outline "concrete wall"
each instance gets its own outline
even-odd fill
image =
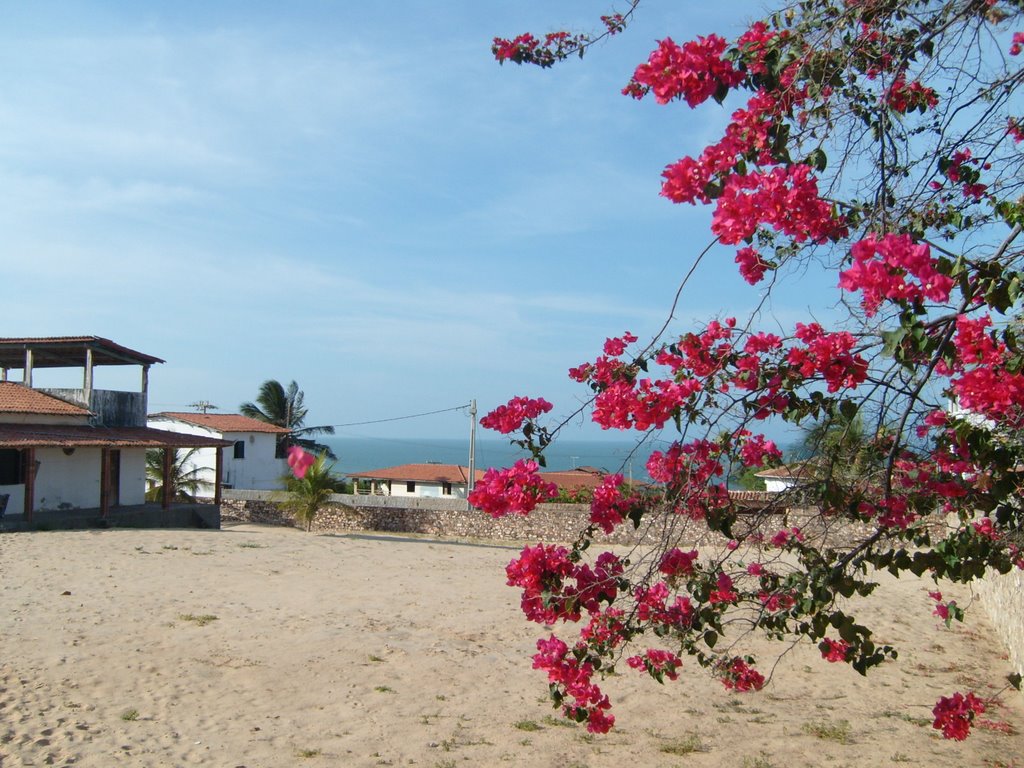
[[[90,401],[86,402],[84,390],[71,388],[40,388],[40,391],[87,408],[95,414],[99,424],[110,427],[123,426],[145,426],[147,397],[146,393],[96,389],[92,389]]]
[[[1024,675],[1024,571],[1016,569],[1007,574],[1003,575],[990,571],[983,582],[979,583],[978,590],[988,614],[1002,642],[1008,649],[1011,663],[1019,674]]]

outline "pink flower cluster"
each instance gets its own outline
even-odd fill
[[[314,456],[298,446],[293,445],[288,448],[287,455],[287,462],[294,476],[299,479],[304,478],[309,468],[314,464],[316,460]]]
[[[489,468],[480,482],[475,486],[468,499],[471,504],[495,518],[499,518],[509,514],[526,515],[540,503],[556,496],[558,487],[553,483],[546,482],[537,474],[538,466],[537,462],[530,460],[519,460],[513,467],[504,469]]]
[[[809,379],[820,374],[827,383],[828,391],[834,393],[843,388],[853,388],[864,382],[867,375],[867,364],[861,356],[852,352],[855,342],[854,337],[847,332],[828,333],[817,323],[804,324],[797,323],[795,336],[805,344],[805,348],[794,347],[787,353],[787,362],[796,369],[803,379]]]
[[[690,107],[695,107],[720,91],[736,86],[742,81],[743,75],[728,61],[721,58],[727,42],[714,34],[706,38],[702,37],[679,46],[670,38],[659,41],[658,46],[650,55],[647,62],[638,66],[629,84],[623,89],[623,93],[641,99],[647,92],[653,92],[656,100],[661,105],[682,96]]]
[[[1015,32],[1012,38],[1012,42],[1009,51],[1010,55],[1014,56],[1019,55],[1024,45],[1024,32]]]
[[[521,428],[524,421],[535,419],[544,413],[550,412],[553,408],[552,404],[542,398],[515,397],[506,404],[498,407],[480,419],[480,426],[506,434],[516,431]]]
[[[769,131],[781,111],[781,105],[774,97],[763,91],[759,91],[748,100],[747,107],[733,113],[725,134],[720,141],[707,147],[697,159],[685,157],[667,167],[662,174],[664,180],[661,195],[676,203],[710,203],[706,188],[716,176],[723,176],[733,171],[739,160],[749,157],[766,166],[776,164],[769,151]]]
[[[589,42],[589,38],[584,34],[572,35],[564,31],[545,34],[543,41],[539,40],[529,33],[522,34],[510,40],[497,37],[493,38],[492,52],[498,62],[511,61],[518,64],[530,63],[543,67],[550,67],[557,61],[565,58],[579,50]]]
[[[751,285],[755,285],[763,279],[766,272],[772,266],[763,260],[761,254],[755,249],[751,247],[745,247],[736,252],[735,262],[739,265],[740,275]]]
[[[826,637],[819,646],[823,658],[831,663],[845,662],[851,645],[841,640],[834,640]]]
[[[710,591],[708,598],[708,603],[712,605],[719,604],[734,604],[739,600],[739,596],[734,587],[734,583],[731,577],[725,572],[720,572],[717,578],[716,587]]]
[[[562,641],[553,635],[548,639],[537,640],[538,653],[533,656],[533,668],[546,670],[550,685],[559,691],[559,698],[570,695],[574,701],[564,707],[565,714],[575,720],[586,720],[588,731],[594,733],[607,733],[614,724],[614,716],[608,713],[610,706],[609,698],[592,681],[595,667],[588,661],[582,661],[569,652],[569,647]]]
[[[616,429],[645,431],[652,428],[659,429],[665,425],[688,398],[700,389],[700,383],[690,379],[679,383],[667,379],[653,380],[645,378],[634,381],[620,380],[610,383],[595,397],[592,419],[604,429]]]
[[[660,682],[664,676],[672,680],[676,680],[678,676],[677,669],[683,664],[679,656],[668,651],[657,649],[648,649],[644,654],[631,656],[627,660],[627,665],[634,669],[645,671]]]
[[[604,532],[610,534],[614,528],[623,522],[631,507],[641,501],[637,496],[624,496],[621,489],[624,479],[621,474],[605,475],[601,483],[593,492],[590,508],[591,510],[590,518],[592,522],[600,526]]]
[[[524,548],[518,558],[511,561],[506,568],[507,585],[522,588],[521,607],[528,620],[544,624],[553,624],[557,621],[579,621],[584,610],[593,614],[600,611],[602,603],[613,603],[618,593],[618,579],[623,571],[622,563],[613,553],[605,552],[598,557],[593,566],[572,561],[566,548],[553,545],[540,545]]]
[[[760,690],[764,685],[765,679],[763,675],[750,666],[744,659],[736,658],[722,665],[719,669],[720,677],[726,689],[744,692]]]
[[[950,368],[941,364],[936,370],[947,375],[959,371],[959,375],[951,381],[951,387],[961,407],[999,421],[1018,424],[1022,415],[1021,405],[1024,401],[1024,374],[1009,369],[1011,354],[1005,343],[994,338],[987,330],[993,323],[988,315],[971,318],[962,315],[957,318],[957,332],[953,342],[959,358],[956,365]]]
[[[903,114],[916,109],[923,112],[936,106],[938,102],[938,96],[934,89],[924,86],[917,80],[907,83],[904,75],[900,75],[887,89],[884,96],[885,103],[895,112]]]
[[[751,435],[747,430],[742,430],[740,436],[744,438],[739,451],[739,458],[745,467],[762,467],[768,464],[776,463],[782,461],[782,452],[773,441],[769,440],[762,434]]]
[[[975,715],[984,713],[986,709],[985,703],[971,692],[966,695],[956,692],[950,697],[941,697],[933,709],[934,720],[933,728],[941,731],[944,738],[962,741],[968,737]]]
[[[694,572],[694,564],[698,557],[698,550],[692,550],[688,552],[684,552],[677,548],[672,548],[665,553],[662,557],[659,564],[659,571],[667,577],[691,576]]]
[[[886,234],[880,238],[872,234],[854,244],[851,249],[854,264],[840,274],[839,286],[848,291],[863,291],[862,306],[869,317],[875,315],[884,299],[901,302],[921,302],[925,299],[938,303],[946,302],[955,283],[952,278],[939,272],[936,260],[932,258],[928,244],[915,244],[909,235]],[[907,277],[915,278],[909,283]]]
[[[726,181],[712,218],[711,230],[723,244],[735,244],[753,237],[759,226],[768,225],[798,242],[810,241],[817,243],[841,236],[846,230],[846,224],[834,214],[832,205],[819,196],[817,181],[808,165],[795,164],[784,168],[776,167],[765,173],[732,174]]]
[[[671,596],[669,588],[664,582],[657,582],[649,587],[637,587],[634,593],[638,619],[676,631],[686,631],[691,627],[696,615],[696,611],[689,597],[677,595],[670,605],[668,601]]]

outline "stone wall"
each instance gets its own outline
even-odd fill
[[[495,520],[458,499],[395,497],[336,494],[318,513],[312,527],[312,532],[373,531],[422,534],[442,538],[462,538],[525,542],[572,542],[589,523],[589,507],[576,504],[542,504],[527,517],[513,515]],[[648,544],[671,539],[696,545],[709,541],[725,543],[719,535],[709,533],[704,525],[677,515],[654,515],[644,519],[638,531],[628,524],[618,527],[611,536],[597,535],[596,542],[621,545]],[[292,526],[295,522],[279,505],[280,494],[263,491],[225,490],[221,506],[221,519]],[[807,537],[827,535],[832,543],[841,543],[843,539],[863,533],[848,525],[840,529],[823,529],[820,518],[813,510],[787,509],[775,514],[741,518],[737,526],[754,525],[771,537],[778,529],[798,526]]]
[[[997,632],[1004,645],[1008,649],[1011,663],[1018,673],[1024,675],[1024,571],[1016,569],[1007,574],[1003,575],[990,571],[978,587],[984,605]]]

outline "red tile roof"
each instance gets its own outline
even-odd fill
[[[813,468],[808,466],[807,462],[802,462],[796,464],[784,465],[755,473],[755,477],[764,478],[799,479],[808,478],[813,472]]]
[[[456,465],[423,463],[425,464],[409,464],[362,472],[353,472],[347,473],[350,478],[420,482],[451,483],[466,484],[469,472],[467,467]],[[476,470],[476,481],[483,479],[484,471]]]
[[[176,448],[229,446],[232,442],[208,437],[176,433],[144,427],[97,427],[87,426],[0,424],[0,448],[52,447],[75,447],[154,448],[171,447]]]
[[[218,414],[175,412],[164,412],[150,415],[149,419],[174,419],[223,433],[230,432],[245,432],[283,434],[289,434],[288,429],[237,414]]]
[[[601,484],[606,473],[591,467],[582,467],[572,470],[538,472],[539,476],[545,481],[555,483],[561,491],[592,490],[596,488]]]
[[[76,367],[85,365],[87,348],[92,350],[93,364],[98,365],[147,365],[166,362],[159,358],[139,352],[115,343],[106,338],[95,336],[65,336],[61,337],[0,337],[0,367],[20,369],[24,367],[25,349],[33,349],[33,368],[56,367]]]
[[[18,383],[14,382],[0,382],[0,413],[40,415],[64,415],[87,416],[91,413],[86,409]]]

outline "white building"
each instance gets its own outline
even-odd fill
[[[153,448],[172,450],[201,445],[215,451],[222,441],[156,431],[145,426],[149,366],[164,361],[121,346],[97,336],[0,338],[0,495],[5,517],[28,525],[79,511],[92,511],[104,519],[113,509],[144,504],[146,450]],[[140,391],[103,390],[93,387],[96,366],[140,366],[142,373]],[[34,388],[33,375],[41,369],[81,369],[81,388]],[[21,371],[20,382],[8,380],[12,371]]]
[[[436,463],[424,463],[422,464],[409,464],[349,474],[350,478],[355,481],[363,480],[371,482],[371,493],[401,497],[466,498],[469,473],[468,467]],[[476,483],[483,478],[484,472],[476,470]]]
[[[166,412],[150,415],[147,422],[150,427],[171,432],[227,441],[232,445],[224,450],[221,479],[222,487],[251,490],[274,490],[282,488],[282,479],[288,470],[287,463],[279,448],[280,438],[289,433],[287,429],[237,414],[221,414]],[[186,464],[186,468],[200,467],[199,477],[209,484],[197,488],[197,496],[212,497],[216,474],[216,448],[199,448]]]

